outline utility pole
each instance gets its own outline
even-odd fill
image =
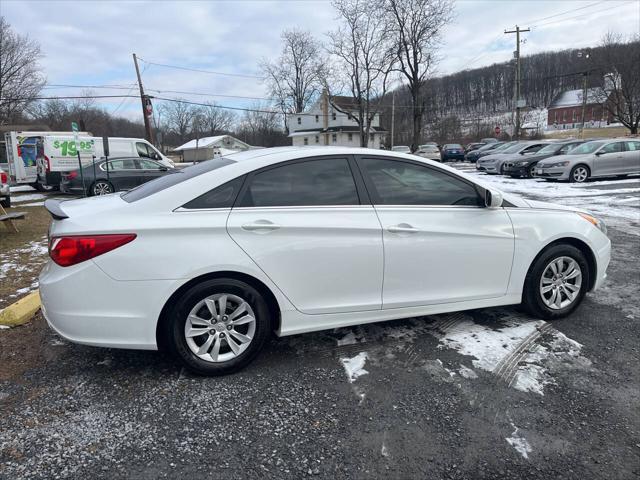
[[[392,94],[392,104],[391,125],[391,137],[390,146],[392,150],[394,146],[395,116],[395,89]]]
[[[133,53],[133,58],[137,77],[140,93],[141,103],[142,107],[146,138],[149,142],[153,144],[153,138],[151,126],[148,115],[147,108],[145,101],[145,96],[143,88],[139,69],[136,55],[137,54]]]
[[[583,139],[584,133],[585,117],[588,92],[587,88],[588,82],[588,77],[591,70],[586,69],[582,72],[583,78],[582,107],[581,116],[581,125],[579,131],[579,138]],[[587,49],[586,51],[582,52],[578,52],[578,57],[582,58],[589,59],[591,50]]]
[[[520,61],[520,32],[529,32],[530,28],[522,29],[516,25],[515,30],[504,31],[505,34],[509,34],[516,33],[516,50],[514,53],[516,64],[515,87],[515,135],[516,139],[519,139],[520,133],[520,109],[525,105],[521,105],[521,84]]]

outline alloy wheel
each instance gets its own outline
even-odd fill
[[[578,166],[580,167],[575,168],[573,172],[573,178],[575,182],[580,183],[586,181],[588,177],[588,173],[586,168],[584,167]]]
[[[209,362],[218,363],[229,361],[241,355],[249,346],[254,337],[256,330],[256,319],[252,308],[248,302],[237,295],[222,293],[209,296],[196,304],[191,310],[186,320],[184,332],[187,345],[192,352],[201,359]]]
[[[551,309],[556,310],[564,309],[569,306],[578,298],[582,283],[582,271],[577,261],[570,257],[564,256],[553,259],[547,266],[543,272],[540,282],[539,289],[541,297],[545,305]]]
[[[112,193],[112,189],[109,183],[105,182],[98,182],[94,185],[93,190],[93,194],[96,195],[104,195]]]

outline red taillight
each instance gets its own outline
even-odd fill
[[[136,234],[107,234],[105,235],[71,236],[63,237],[55,237],[51,240],[49,253],[52,260],[59,265],[64,267],[77,264],[98,256],[122,246],[132,241],[136,238]]]
[[[72,171],[65,174],[65,178],[68,180],[72,180],[76,178],[78,175],[79,174],[75,171]]]
[[[51,171],[50,159],[45,154],[44,158],[46,166],[46,171],[49,172]]]
[[[4,172],[0,172],[0,183],[4,184],[8,183],[8,177],[6,173]]]

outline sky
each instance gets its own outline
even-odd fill
[[[143,1],[116,0],[108,1],[48,1],[0,0],[0,12],[16,31],[26,34],[40,43],[44,57],[40,60],[49,84],[43,93],[49,96],[81,94],[86,89],[102,95],[138,94],[132,53],[139,55],[144,87],[150,95],[201,101],[213,101],[224,106],[247,107],[259,102],[267,106],[265,83],[259,78],[262,59],[276,59],[280,52],[280,32],[293,27],[309,30],[321,41],[336,25],[336,14],[329,0]],[[454,21],[443,30],[437,74],[445,74],[509,60],[515,47],[515,35],[505,35],[504,30],[518,26],[532,29],[523,35],[522,56],[544,51],[597,45],[607,30],[628,35],[640,33],[640,0],[456,0]],[[107,111],[135,120],[142,120],[139,98],[101,99],[100,103]],[[116,85],[122,89],[59,87],[54,85]],[[161,64],[228,74],[218,75],[156,65]],[[193,92],[207,95],[198,95],[175,92]]]

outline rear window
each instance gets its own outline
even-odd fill
[[[122,199],[130,203],[143,199],[168,188],[205,173],[236,163],[236,162],[225,157],[206,161],[181,169],[175,172],[158,178],[145,183],[121,195]]]

